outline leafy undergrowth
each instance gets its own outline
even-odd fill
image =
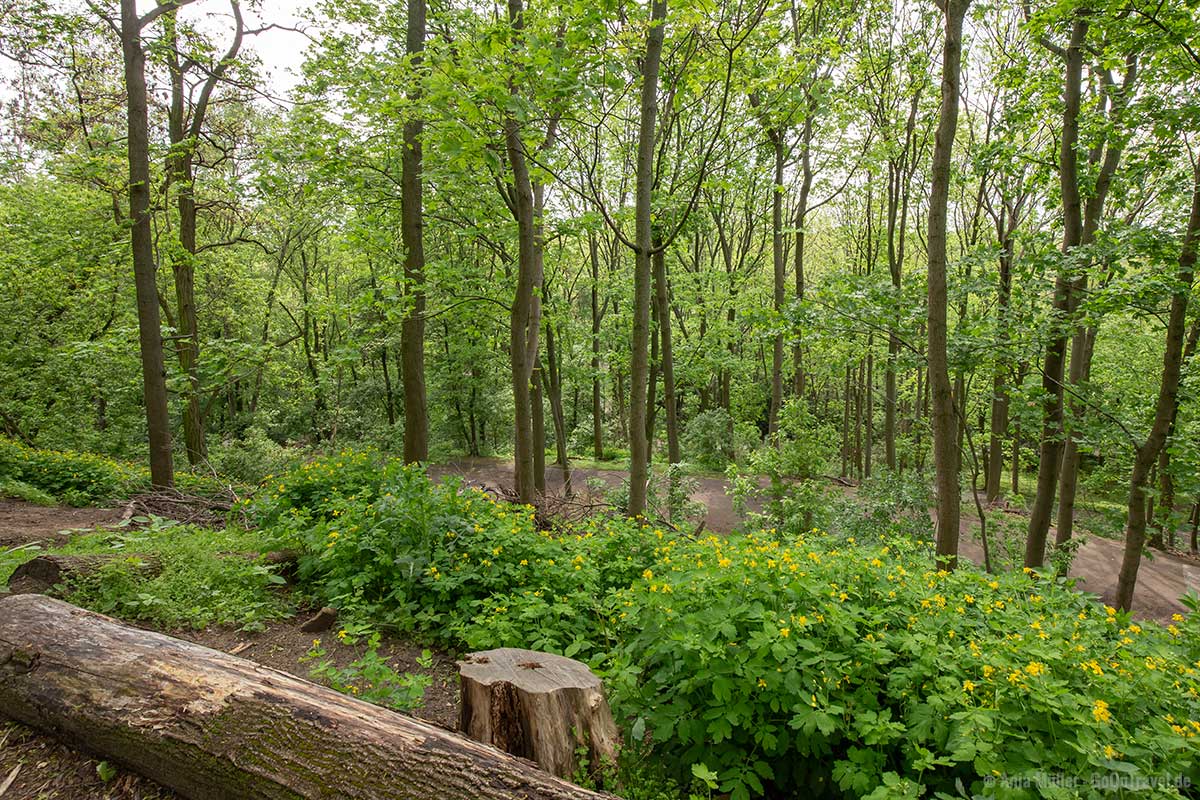
[[[146,467],[123,462],[96,454],[35,448],[0,436],[0,494],[17,497],[43,505],[59,502],[74,506],[100,505],[122,499],[150,489],[150,476]],[[176,486],[182,491],[194,494],[220,496],[226,492],[226,487],[219,481],[209,476],[180,471],[176,473]]]
[[[451,483],[433,485],[420,470],[348,451],[270,480],[254,508],[269,535],[304,552],[299,576],[305,591],[362,623],[422,632],[454,647],[521,646],[583,658],[604,674],[633,751],[647,745],[672,779],[684,784],[696,777],[733,797],[810,795],[894,797],[989,795],[1005,797],[1092,796],[1101,784],[1137,789],[1138,796],[1180,796],[1179,782],[1200,780],[1200,614],[1145,627],[1073,590],[1069,582],[1033,571],[991,576],[966,566],[953,573],[933,571],[928,544],[881,529],[869,541],[812,530],[771,529],[699,541],[631,520],[595,518],[568,531],[537,531],[532,509],[500,503]]]
[[[261,533],[233,528],[216,531],[154,518],[134,521],[146,524],[141,528],[130,527],[75,536],[66,544],[47,551],[63,555],[100,554],[121,556],[65,587],[61,595],[68,601],[99,612],[168,629],[201,628],[218,623],[259,630],[266,621],[288,617],[292,611],[288,598],[276,590],[286,581],[256,557],[264,547]],[[5,583],[16,566],[42,553],[40,549],[28,546],[0,552],[0,583]],[[162,567],[160,573],[148,577],[141,569],[147,556],[156,558]]]

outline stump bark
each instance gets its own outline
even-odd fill
[[[237,657],[163,635],[127,627],[111,619],[41,595],[18,595],[0,599],[0,713],[126,766],[194,800],[308,800],[336,798],[363,800],[551,800],[611,798],[567,783],[498,750],[422,722]]]
[[[29,593],[50,594],[55,586],[96,573],[109,563],[127,562],[138,572],[150,578],[161,572],[161,563],[155,556],[140,554],[53,555],[49,554],[35,557],[17,567],[10,576],[8,586],[13,594]]]
[[[586,751],[588,769],[594,771],[604,764],[615,762],[619,735],[603,691],[601,681],[584,663],[560,656],[521,649],[505,648],[469,654],[459,665],[461,689],[460,729],[471,738],[534,761],[550,773],[563,777],[575,775],[580,767],[579,751]]]

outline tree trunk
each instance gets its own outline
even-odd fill
[[[1024,562],[1026,567],[1037,568],[1044,564],[1046,542],[1055,498],[1063,445],[1063,385],[1068,316],[1074,305],[1071,282],[1063,266],[1056,277],[1053,309],[1055,329],[1045,351],[1042,383],[1045,396],[1036,493],[1030,514]],[[1085,17],[1077,15],[1065,55],[1063,128],[1061,135],[1059,166],[1064,222],[1062,253],[1067,256],[1079,245],[1082,235],[1081,203],[1077,167],[1077,153],[1082,76],[1083,49],[1089,26]]]
[[[552,324],[548,322],[546,326],[546,348],[549,367],[545,383],[545,387],[549,396],[555,433],[557,461],[562,472],[564,487],[564,494],[569,497],[573,495],[572,477],[568,451],[568,434],[562,399],[561,356],[557,348]]]
[[[542,262],[540,223],[534,189],[530,177],[518,119],[511,115],[505,118],[504,127],[506,150],[512,173],[511,191],[513,212],[518,226],[518,281],[510,318],[510,351],[512,384],[514,399],[514,425],[515,475],[519,502],[533,504],[537,491],[535,442],[531,385],[538,348],[541,306],[536,290],[542,283]],[[524,32],[523,0],[508,0],[509,22],[515,32]]]
[[[121,0],[121,35],[127,103],[127,140],[129,183],[129,214],[131,221],[131,244],[137,302],[144,401],[147,419],[151,481],[156,488],[169,488],[174,485],[170,425],[157,286],[150,213],[149,133],[144,51],[141,42],[141,26],[136,0]]]
[[[773,289],[772,303],[777,331],[772,342],[771,390],[768,414],[768,434],[774,438],[778,432],[779,416],[783,401],[783,379],[784,337],[782,329],[782,318],[785,293],[785,278],[783,212],[785,152],[783,130],[775,129],[767,132],[772,144],[774,169],[771,188],[772,198],[772,243]]]
[[[583,755],[590,774],[615,765],[620,738],[598,677],[585,664],[558,655],[511,648],[503,648],[469,654],[459,665],[461,689],[460,728],[466,736],[517,756],[531,760],[550,773],[567,779],[579,772]]]
[[[1000,223],[1002,240],[999,261],[999,280],[997,288],[996,333],[996,353],[993,368],[990,419],[990,436],[986,466],[985,495],[988,502],[994,502],[999,498],[1003,471],[1003,446],[1008,427],[1009,405],[1009,395],[1005,375],[1004,359],[1007,355],[1009,336],[1009,312],[1011,293],[1014,246],[1012,231],[1008,226],[1016,223],[1004,216]]]
[[[424,361],[425,333],[425,309],[422,178],[422,120],[415,118],[405,122],[403,129],[401,192],[401,236],[405,251],[404,276],[411,303],[401,323],[402,383],[404,402],[404,459],[406,463],[421,462],[428,460],[428,421]],[[407,0],[406,48],[412,70],[419,72],[422,61],[426,28],[426,0]],[[420,97],[420,88],[412,88],[408,98],[415,103]]]
[[[1197,257],[1197,238],[1200,234],[1200,166],[1194,169],[1194,186],[1188,225],[1179,259],[1176,288],[1172,293],[1160,387],[1154,420],[1148,437],[1137,449],[1131,476],[1127,515],[1126,541],[1117,587],[1115,605],[1124,610],[1131,608],[1146,532],[1145,490],[1147,478],[1166,440],[1178,394],[1185,334],[1185,321]]]
[[[682,460],[679,437],[676,389],[675,385],[670,306],[670,292],[665,262],[665,255],[657,241],[658,249],[653,258],[654,284],[658,314],[659,337],[661,342],[660,357],[668,446],[668,464],[676,464]]]
[[[947,355],[948,330],[947,315],[947,212],[952,150],[957,127],[963,18],[969,6],[969,0],[945,0],[945,33],[941,104],[931,169],[932,174],[928,222],[928,358],[933,409],[931,420],[937,501],[936,551],[939,564],[952,569],[957,562],[961,493],[959,482],[959,451],[956,435],[955,402],[950,383]]]
[[[548,800],[604,797],[551,776],[521,760],[426,723],[350,697],[246,660],[159,634],[124,626],[109,618],[39,595],[18,595],[0,601],[0,697],[6,715],[124,765],[194,800],[314,800],[331,796],[378,800],[441,798],[445,800],[537,798]]]
[[[629,505],[627,512],[633,516],[644,514],[646,507],[649,472],[649,444],[646,429],[648,412],[649,374],[650,303],[653,247],[652,193],[654,178],[655,134],[657,125],[658,87],[661,57],[665,36],[667,0],[651,0],[650,18],[645,57],[642,62],[642,82],[640,104],[635,193],[635,250],[631,372],[630,427],[630,445],[631,455]]]
[[[600,343],[601,317],[599,305],[599,263],[598,242],[592,233],[589,237],[589,250],[591,262],[591,275],[592,279],[590,296],[591,304],[591,347],[593,454],[596,461],[603,460],[603,427],[602,420],[603,412],[600,367]]]

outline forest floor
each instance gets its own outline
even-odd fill
[[[177,796],[144,778],[121,770],[105,782],[98,773],[98,760],[17,723],[0,722],[0,800],[156,800]],[[307,679],[310,666],[300,660],[310,650],[314,636],[299,629],[312,610],[301,610],[294,618],[272,624],[258,633],[219,628],[164,631]],[[64,543],[74,533],[117,523],[121,509],[43,507],[0,497],[0,549],[31,544],[51,545]],[[1181,555],[1160,553],[1142,563],[1135,598],[1135,616],[1162,621],[1183,610],[1178,598],[1189,590],[1200,591],[1200,561]],[[1080,580],[1079,588],[1111,601],[1123,547],[1122,542],[1089,535],[1077,554],[1070,573]],[[451,729],[457,725],[458,696],[457,671],[453,660],[443,653],[434,653],[433,683],[426,691],[425,705],[413,714]],[[455,475],[474,486],[496,491],[513,486],[512,462],[472,457],[429,468],[433,477]],[[697,486],[690,499],[706,508],[705,529],[718,533],[731,532],[740,522],[723,478],[703,476],[692,478]],[[379,651],[399,671],[420,671],[417,661],[422,647],[402,639],[384,640]],[[597,502],[600,498],[585,491],[590,478],[614,489],[627,479],[626,471],[586,468],[573,471],[576,489]],[[977,521],[970,507],[964,504],[961,547],[965,557],[982,564]],[[329,645],[326,650],[340,668],[361,656],[365,646]],[[560,469],[547,467],[548,490],[560,491],[563,483]],[[835,484],[838,491],[852,493],[855,489]],[[1008,514],[1021,515],[1020,510],[1006,509]],[[993,550],[1003,546],[993,541]]]
[[[0,720],[0,800],[159,800],[178,796],[145,778],[122,770],[105,782],[96,768],[101,761],[18,723]],[[333,630],[320,635],[301,631],[299,627],[313,615],[313,609],[302,609],[291,619],[269,624],[262,632],[241,631],[227,627],[213,627],[202,630],[166,630],[162,632],[250,660],[308,680],[311,664],[300,661],[311,649],[315,637],[321,637],[329,659],[342,669],[366,652],[366,644],[348,645],[337,643]],[[44,507],[0,497],[0,549],[36,543],[45,547],[65,543],[72,534],[116,523],[121,518],[122,509]],[[457,728],[459,707],[457,667],[453,658],[433,650],[433,668],[427,671],[417,664],[423,648],[418,644],[400,639],[383,639],[378,652],[398,672],[423,672],[434,677],[426,691],[423,707],[412,712],[416,716],[453,730]]]

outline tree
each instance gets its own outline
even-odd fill
[[[422,189],[422,119],[415,115],[404,123],[401,188],[402,220],[402,237],[404,248],[404,277],[413,299],[402,322],[401,337],[402,365],[401,376],[404,400],[404,461],[421,462],[428,459],[428,419],[426,399],[424,353],[425,345],[424,321],[426,298],[425,292]],[[406,42],[407,53],[414,69],[420,69],[425,37],[426,12],[424,0],[408,0]],[[421,96],[418,87],[409,91],[409,100],[415,104]]]
[[[137,13],[136,0],[121,0],[120,35],[123,55],[127,106],[129,193],[129,217],[131,221],[131,243],[136,291],[145,406],[149,441],[151,480],[156,488],[171,488],[174,484],[171,438],[159,305],[150,211],[150,170],[149,131],[145,66],[145,52],[142,45],[142,34],[146,27],[161,15],[174,10],[189,1],[163,4],[141,16]]]
[[[946,227],[952,151],[958,119],[963,22],[970,0],[946,0],[938,4],[945,17],[945,27],[940,110],[933,155],[928,226],[928,333],[929,375],[933,407],[931,420],[936,478],[937,511],[936,550],[940,562],[953,569],[957,559],[961,492],[959,484],[959,450],[957,440],[957,414],[949,374],[947,350],[947,278]]]

